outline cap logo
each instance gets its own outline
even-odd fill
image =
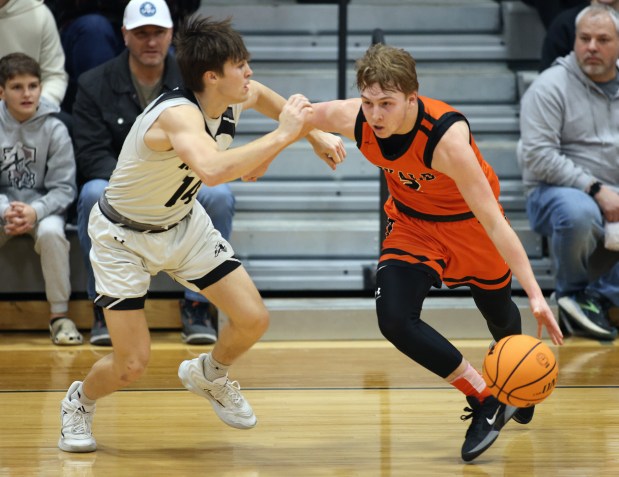
[[[150,2],[144,2],[140,7],[139,11],[142,16],[149,17],[154,16],[157,12],[156,7]]]

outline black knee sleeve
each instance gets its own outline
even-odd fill
[[[476,305],[486,320],[489,329],[495,341],[497,341],[506,336],[517,334],[521,334],[522,330],[520,312],[517,306],[513,301],[511,297],[511,283],[504,288],[496,290],[485,290],[475,287],[471,287],[471,291]]]
[[[430,326],[420,319],[422,305],[431,287],[435,282],[435,277],[416,267],[403,263],[401,264],[380,264],[377,274],[376,307],[379,327],[383,335],[400,351],[427,369],[443,378],[452,373],[462,361],[462,355],[451,343]]]

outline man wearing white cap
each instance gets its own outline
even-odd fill
[[[102,194],[116,165],[124,141],[136,118],[150,102],[162,93],[183,85],[182,78],[174,56],[169,52],[172,36],[172,19],[166,2],[162,0],[131,0],[125,8],[122,31],[126,50],[117,57],[81,75],[76,100],[73,107],[75,153],[78,166],[78,176],[82,185],[78,199],[78,233],[88,275],[87,293],[89,299],[94,300],[96,296],[93,275],[89,257],[91,242],[88,233],[88,217],[92,208]],[[217,340],[216,317],[211,304],[200,294],[186,289],[181,305],[182,339],[189,344],[211,344]],[[221,184],[210,187],[201,186],[196,198],[206,210],[216,229],[228,240],[231,233],[235,202],[233,194],[228,184]],[[101,307],[93,306],[94,318],[90,340],[91,344],[109,346],[111,342]]]

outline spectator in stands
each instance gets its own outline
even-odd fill
[[[74,0],[46,0],[46,3],[54,14],[59,31],[63,49],[66,57],[65,68],[68,74],[68,88],[62,104],[63,110],[71,113],[77,89],[77,80],[82,73],[115,57],[123,51],[124,45],[121,33],[122,15],[128,0],[96,0],[92,1]]]
[[[619,10],[619,0],[591,0],[587,2],[582,2],[558,15],[548,28],[543,44],[542,49],[540,65],[540,72],[551,66],[555,59],[565,56],[571,52],[573,48],[575,39],[575,20],[578,14],[586,7],[591,4],[604,4],[612,7],[616,10]]]
[[[124,48],[124,42],[121,34],[122,18],[128,0],[45,0],[54,14],[60,33],[62,44],[66,57],[65,67],[69,77],[69,83],[62,107],[66,112],[71,112],[77,89],[77,81],[81,74],[117,56]],[[168,0],[171,16],[175,27],[188,16],[195,12],[200,5],[200,0]]]
[[[34,59],[22,53],[13,53],[0,58],[0,181],[0,247],[13,237],[24,235],[33,236],[35,250],[40,255],[46,295],[50,308],[50,332],[53,343],[60,345],[79,345],[84,340],[72,320],[67,317],[68,307],[71,290],[70,284],[69,243],[65,235],[65,212],[75,197],[75,164],[70,137],[64,123],[51,115],[60,109],[41,95],[42,91],[40,66]],[[7,272],[3,271],[3,279],[9,279]]]
[[[163,92],[182,86],[182,79],[176,60],[169,50],[172,37],[172,20],[165,0],[131,0],[125,10],[122,32],[127,49],[117,57],[83,74],[80,78],[73,114],[75,128],[74,135],[79,181],[82,185],[78,200],[78,233],[88,273],[88,298],[95,300],[94,278],[89,258],[91,242],[88,233],[88,217],[93,206],[102,194],[116,165],[124,141],[136,118],[150,102]],[[182,340],[190,344],[212,344],[217,338],[216,310],[201,294],[186,289],[181,305]],[[231,233],[235,202],[230,186],[226,183],[208,187],[201,184],[197,197],[224,238],[228,239]],[[110,340],[101,308],[95,305],[93,326],[90,340],[92,344],[110,346]],[[141,9],[146,4],[157,11]]]
[[[52,14],[42,0],[0,0],[0,57],[15,52],[21,52],[31,57],[39,63],[41,69],[42,95],[56,105],[60,105],[64,97],[67,86],[68,78],[64,68],[65,59],[56,25]]]
[[[522,2],[536,9],[538,13],[543,25],[547,29],[555,18],[563,11],[575,6],[579,3],[582,3],[582,0],[522,0]]]
[[[619,305],[619,264],[615,263],[609,272],[594,281],[589,280],[588,261],[604,235],[604,222],[619,222],[619,168],[617,163],[619,138],[619,78],[617,74],[617,61],[619,57],[619,16],[613,8],[601,5],[592,5],[580,12],[576,20],[576,38],[573,51],[540,74],[522,97],[520,121],[521,135],[518,150],[518,158],[527,192],[527,212],[532,228],[549,239],[549,245],[556,272],[556,295],[559,307],[559,315],[564,331],[570,333],[575,326],[589,336],[601,339],[614,339],[618,331],[609,324],[608,309],[610,305]]]
[[[536,280],[523,247],[505,217],[498,201],[499,183],[495,173],[482,157],[471,135],[468,122],[462,114],[443,102],[419,95],[415,61],[405,50],[379,44],[370,48],[357,63],[357,86],[362,97],[315,104],[310,123],[317,128],[338,133],[356,142],[365,157],[384,172],[390,195],[384,207],[388,217],[388,224],[376,275],[376,307],[379,326],[384,336],[410,358],[445,380],[466,395],[472,419],[462,450],[462,459],[469,462],[490,447],[507,421],[513,416],[518,422],[527,423],[533,418],[533,408],[517,409],[500,403],[493,397],[481,376],[456,347],[420,318],[423,303],[431,288],[445,283],[449,287],[468,286],[495,340],[521,332],[521,316],[511,297],[511,268],[526,292],[541,335],[543,324],[555,344],[562,341],[560,330]]]

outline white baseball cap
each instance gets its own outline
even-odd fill
[[[130,30],[147,25],[153,25],[165,28],[172,28],[173,24],[168,6],[164,0],[130,0],[124,11],[123,22],[125,29]]]

